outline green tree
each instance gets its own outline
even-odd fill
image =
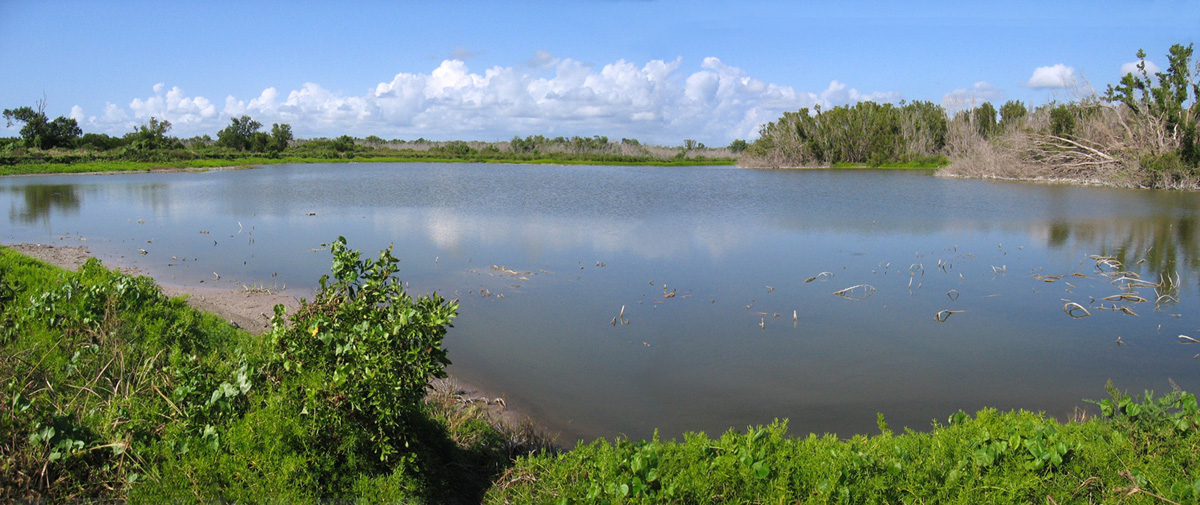
[[[269,149],[275,152],[280,152],[287,148],[293,139],[293,135],[290,124],[279,124],[277,123],[272,125],[271,138]]]
[[[1001,131],[1008,131],[1022,125],[1028,113],[1027,109],[1021,101],[1017,100],[1009,100],[1002,105],[1000,109],[1000,121],[998,126]]]
[[[3,114],[6,120],[6,126],[11,127],[17,123],[23,124],[20,133],[24,147],[43,149],[52,149],[58,147],[72,147],[75,141],[83,132],[75,119],[60,116],[51,121],[45,114],[45,98],[36,103],[36,109],[28,106],[4,110]]]
[[[339,153],[352,152],[355,150],[355,139],[347,135],[342,135],[333,141],[331,145],[333,149]]]
[[[1106,101],[1123,103],[1136,115],[1147,116],[1161,123],[1163,134],[1177,142],[1180,158],[1190,166],[1200,166],[1200,128],[1196,125],[1200,114],[1200,82],[1193,81],[1191,73],[1192,65],[1193,45],[1174,44],[1169,50],[1167,69],[1155,73],[1152,80],[1146,69],[1145,52],[1139,49],[1137,71],[1126,74],[1116,86],[1108,85],[1105,95]]]
[[[137,151],[150,151],[177,147],[181,145],[178,140],[166,135],[172,126],[170,122],[166,120],[159,121],[156,117],[151,116],[148,121],[126,136],[130,148]]]
[[[244,115],[239,118],[231,118],[231,125],[230,125],[218,132],[217,146],[225,147],[241,151],[252,150],[255,146],[256,134],[263,124],[254,120],[248,115]]]
[[[997,124],[996,119],[996,110],[990,102],[984,102],[983,104],[972,111],[972,118],[977,132],[985,139],[990,138],[996,129]]]
[[[127,139],[120,137],[116,137],[105,134],[89,133],[84,133],[76,142],[76,146],[80,148],[90,149],[100,151],[106,151],[118,148],[127,144]]]
[[[1050,110],[1050,129],[1052,135],[1062,137],[1071,137],[1074,133],[1076,122],[1076,114],[1072,107],[1068,105],[1059,105]]]
[[[731,142],[728,148],[731,152],[735,154],[739,154],[745,151],[748,147],[747,141],[740,139],[736,139]]]

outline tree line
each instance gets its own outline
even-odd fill
[[[523,137],[517,136],[506,142],[435,141],[420,138],[415,140],[388,140],[372,135],[362,139],[344,135],[334,138],[296,139],[289,124],[274,123],[268,132],[260,122],[247,115],[230,118],[230,124],[216,133],[217,139],[204,135],[181,139],[170,135],[171,122],[153,117],[122,137],[99,133],[83,133],[75,119],[62,117],[51,120],[46,116],[44,99],[35,106],[4,110],[9,127],[20,125],[20,138],[0,138],[0,165],[46,162],[69,163],[91,161],[137,161],[166,162],[216,158],[231,159],[248,156],[313,158],[386,157],[444,159],[475,161],[498,160],[528,161],[542,159],[565,161],[595,161],[619,163],[641,163],[657,161],[694,163],[706,160],[732,163],[735,156],[746,148],[745,141],[737,140],[727,148],[712,148],[688,138],[678,147],[648,145],[627,137],[614,142],[606,136],[547,137],[540,135]]]
[[[1176,44],[1168,52],[1166,69],[1152,73],[1147,70],[1145,51],[1138,51],[1138,68],[1099,94],[1087,87],[1074,90],[1080,97],[1066,102],[1055,101],[1033,108],[1013,99],[997,108],[988,101],[950,110],[926,101],[895,105],[864,102],[823,111],[819,107],[784,113],[783,117],[760,128],[760,137],[749,146],[739,163],[744,166],[774,167],[793,166],[827,166],[843,163],[878,165],[940,159],[950,162],[948,173],[972,176],[1090,180],[1125,186],[1200,188],[1200,63],[1193,63],[1193,46]]]
[[[803,108],[796,112],[787,112],[778,120],[760,127],[760,137],[747,147],[743,162],[752,165],[796,166],[829,165],[840,163],[858,163],[878,166],[883,164],[927,160],[941,154],[946,143],[948,121],[943,108],[930,102],[903,103],[899,106],[865,101],[824,111],[818,106],[811,110]]]

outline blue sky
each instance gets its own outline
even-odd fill
[[[231,117],[247,113],[264,124],[289,123],[299,137],[373,134],[386,138],[506,140],[515,135],[601,135],[674,145],[689,137],[714,146],[754,136],[758,125],[802,107],[843,105],[857,101],[929,100],[950,107],[1015,99],[1034,105],[1073,97],[1072,84],[1088,83],[1102,91],[1144,47],[1152,64],[1163,64],[1170,45],[1193,43],[1200,33],[1200,1],[974,2],[591,1],[571,2],[88,2],[5,0],[0,1],[0,108],[31,105],[45,95],[48,115],[76,117],[86,132],[124,134],[153,116],[173,122],[174,136],[214,135]]]

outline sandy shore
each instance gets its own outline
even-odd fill
[[[279,293],[262,290],[232,289],[164,285],[156,278],[165,295],[172,297],[183,296],[190,306],[217,315],[254,334],[260,334],[270,329],[270,320],[275,304],[283,304],[289,315],[300,306],[299,298]],[[518,410],[509,408],[503,396],[451,378],[434,380],[433,387],[438,393],[451,395],[464,405],[475,405],[486,409],[497,424],[514,429],[527,417]],[[71,247],[36,244],[18,244],[4,246],[23,254],[74,272],[92,256],[86,246]],[[135,268],[119,267],[120,272],[131,275],[143,274]]]
[[[190,306],[215,314],[248,331],[258,334],[270,329],[270,320],[275,304],[283,304],[289,314],[299,307],[299,300],[295,297],[263,290],[229,289],[164,285],[159,282],[164,294],[170,297],[184,296]],[[74,271],[92,257],[86,246],[71,247],[36,244],[16,244],[8,247],[21,253],[65,269]],[[122,273],[136,275],[143,273],[134,268],[120,267]]]

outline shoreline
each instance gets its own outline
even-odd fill
[[[200,166],[188,166],[187,160],[176,163],[165,162],[160,165],[153,162],[142,162],[117,160],[111,161],[61,163],[51,161],[47,162],[6,165],[0,165],[0,177],[19,176],[70,175],[102,175],[126,173],[169,173],[251,169],[283,164],[305,164],[398,163],[456,163],[566,166],[619,166],[644,167],[738,166],[735,158],[722,158],[650,159],[617,161],[598,159],[567,159],[545,158],[527,159],[479,158],[396,157],[380,156],[376,157],[333,158],[315,158],[299,157],[272,159],[266,158],[250,158],[242,160],[229,160],[230,165],[203,166],[203,160],[199,160]],[[8,173],[6,167],[50,166],[50,170],[33,170]],[[68,169],[75,165],[91,165],[92,170],[75,171]],[[121,167],[121,164],[143,165]]]
[[[275,304],[283,304],[288,315],[301,306],[297,297],[266,290],[190,286],[166,284],[134,267],[116,266],[118,272],[128,275],[142,275],[152,278],[167,298],[184,297],[190,307],[219,316],[236,327],[258,336],[271,329],[270,321]],[[508,406],[507,396],[461,380],[452,374],[445,378],[432,380],[427,398],[453,399],[462,409],[482,408],[502,432],[516,432],[533,421],[521,408]],[[75,271],[93,256],[86,246],[62,246],[26,243],[0,245],[24,255],[70,271]],[[557,442],[558,433],[552,433],[547,437]],[[114,268],[106,263],[105,268]]]

